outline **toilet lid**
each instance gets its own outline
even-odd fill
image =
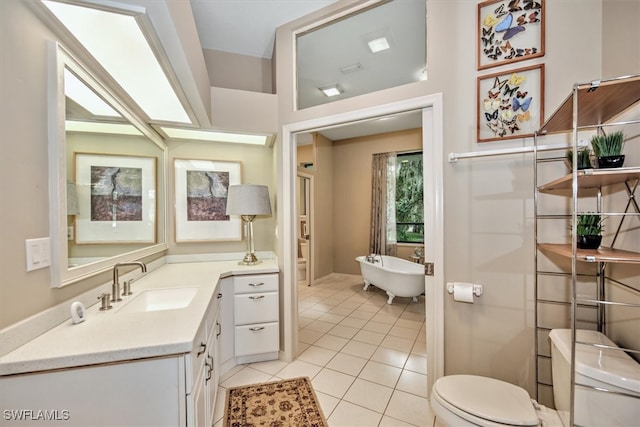
[[[439,378],[434,385],[434,391],[444,400],[461,411],[486,420],[513,426],[539,426],[539,420],[529,396],[527,392],[520,387],[495,379],[484,377],[468,375],[452,375]]]

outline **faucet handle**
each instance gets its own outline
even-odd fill
[[[123,290],[122,295],[124,296],[128,296],[132,294],[131,287],[131,283],[132,283],[134,279],[129,279],[131,280],[125,281],[123,283]]]
[[[98,309],[102,311],[108,310],[112,308],[112,306],[110,303],[110,296],[112,296],[108,293],[103,293],[96,298],[101,301],[101,307]]]

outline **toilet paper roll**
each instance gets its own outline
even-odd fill
[[[474,288],[472,283],[455,282],[453,288],[453,293],[454,301],[470,303],[474,303]]]
[[[80,302],[76,301],[71,304],[70,312],[71,314],[72,321],[75,325],[84,321],[86,317],[86,309],[84,305]]]

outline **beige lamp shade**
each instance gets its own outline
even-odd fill
[[[243,184],[239,185],[231,185],[228,189],[226,215],[271,215],[272,213],[269,196],[268,187],[263,185]]]

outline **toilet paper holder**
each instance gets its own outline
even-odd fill
[[[483,293],[483,285],[479,284],[472,284],[473,288],[473,294],[478,297],[482,295]],[[451,282],[446,284],[446,289],[449,294],[453,294],[455,285],[461,282]]]

